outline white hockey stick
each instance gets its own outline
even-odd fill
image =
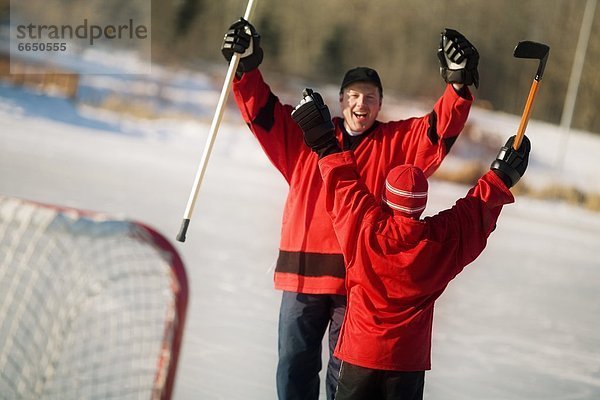
[[[196,174],[194,183],[188,201],[181,226],[180,230],[177,236],[177,240],[181,242],[185,241],[187,231],[195,204],[211,153],[222,118],[225,106],[240,59],[239,53],[234,53],[231,59],[217,106],[212,122],[206,144],[202,156],[199,167]],[[244,16],[245,20],[249,21],[254,7],[255,0],[249,0]]]

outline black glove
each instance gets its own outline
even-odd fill
[[[226,60],[230,62],[233,56],[234,52],[240,54],[240,60],[236,72],[240,76],[244,73],[257,68],[261,63],[263,59],[263,51],[260,45],[260,36],[252,24],[241,17],[239,20],[232,24],[225,35],[221,51]]]
[[[299,104],[293,111],[291,115],[293,119],[300,127],[304,134],[304,140],[307,146],[317,153],[320,158],[341,151],[335,135],[334,127],[328,107],[325,104],[320,94],[308,88],[303,91],[303,98]]]
[[[440,46],[437,53],[440,64],[440,73],[443,79],[448,83],[455,83],[469,85],[474,84],[477,89],[479,85],[479,77],[478,70],[479,54],[476,48],[461,34],[455,30],[446,28],[441,33]]]
[[[514,150],[513,146],[516,136],[512,136],[500,150],[496,158],[491,165],[491,169],[501,178],[508,188],[509,188],[515,185],[523,175],[528,165],[528,161],[531,144],[527,136],[524,136],[520,146],[518,150]]]

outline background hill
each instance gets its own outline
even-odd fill
[[[418,0],[378,0],[374,2],[359,0],[312,0],[296,1],[258,0],[256,4],[253,22],[261,35],[265,55],[263,69],[283,74],[288,77],[300,77],[322,82],[338,84],[344,71],[357,65],[368,65],[380,71],[386,92],[411,99],[420,98],[430,99],[437,95],[439,78],[436,54],[440,32],[445,26],[457,29],[475,44],[481,55],[480,69],[481,85],[476,94],[480,106],[520,115],[537,66],[535,62],[513,58],[512,51],[519,40],[531,40],[549,44],[551,51],[542,86],[533,113],[535,118],[554,123],[560,121],[587,0],[500,0],[496,1],[458,0],[438,0],[426,2]],[[203,61],[222,61],[220,50],[223,35],[231,23],[245,12],[246,0],[162,0],[152,2],[152,58],[162,63],[200,68]],[[600,60],[600,7],[596,7],[572,123],[572,128],[600,133],[600,116],[597,111],[600,100],[600,80],[597,73]],[[103,16],[108,20],[128,11],[150,7],[150,0],[131,0],[126,3],[97,0],[78,1],[66,0],[47,0],[43,9],[44,18],[52,18],[59,22],[74,16]],[[9,0],[0,0],[0,12],[7,16]],[[27,7],[23,0],[19,7]]]

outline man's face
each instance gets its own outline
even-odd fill
[[[356,82],[347,86],[340,95],[340,106],[342,115],[346,124],[346,128],[356,133],[363,133],[371,127],[375,121],[381,108],[382,103],[379,89],[375,84],[364,82]]]

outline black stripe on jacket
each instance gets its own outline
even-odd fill
[[[266,104],[261,108],[253,122],[255,124],[259,126],[268,132],[271,130],[274,124],[274,111],[275,105],[278,99],[272,92],[270,92]]]
[[[429,127],[427,131],[427,135],[431,143],[435,145],[439,139],[439,135],[437,131],[437,114],[433,110],[429,115]],[[457,135],[453,137],[445,138],[442,139],[442,144],[444,148],[447,155],[457,139]]]
[[[291,252],[280,250],[276,268],[276,272],[297,274],[303,276],[310,277],[331,276],[339,278],[345,278],[345,268],[344,259],[342,254],[329,254],[302,252]]]

